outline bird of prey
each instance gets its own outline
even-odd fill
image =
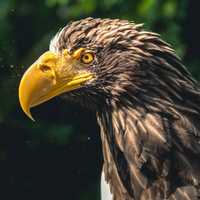
[[[19,98],[22,109],[32,119],[30,109],[56,96],[60,96],[68,100],[79,103],[84,106],[95,111],[100,128],[104,161],[102,179],[102,200],[195,200],[200,199],[200,90],[197,83],[191,76],[171,46],[162,40],[158,34],[144,30],[141,24],[137,24],[125,20],[113,19],[86,18],[78,21],[72,22],[59,31],[51,41],[49,50],[40,56],[27,70],[22,77],[19,87]],[[104,194],[104,190],[110,192],[110,194]]]

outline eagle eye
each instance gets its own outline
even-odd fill
[[[94,54],[90,52],[86,52],[85,54],[84,52],[80,59],[81,62],[85,64],[90,64],[94,59]]]

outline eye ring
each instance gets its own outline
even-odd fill
[[[90,64],[94,59],[94,54],[90,52],[87,52],[83,54],[80,59],[82,63],[86,64]]]

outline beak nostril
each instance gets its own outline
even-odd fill
[[[51,71],[51,67],[50,67],[46,65],[41,65],[40,64],[39,69],[43,72]]]

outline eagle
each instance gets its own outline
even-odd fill
[[[19,98],[20,104],[25,114],[33,120],[30,109],[56,96],[60,96],[68,101],[76,102],[89,109],[95,111],[100,130],[104,163],[102,171],[102,200],[200,200],[200,88],[170,45],[161,39],[160,35],[153,32],[145,31],[142,24],[137,24],[127,20],[113,19],[87,18],[69,23],[56,34],[50,42],[49,50],[43,53],[25,72],[19,84]]]

